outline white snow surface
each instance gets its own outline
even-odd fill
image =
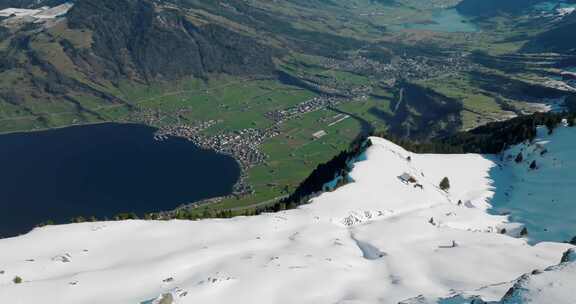
[[[542,242],[532,246],[523,239],[499,233],[504,227],[507,231],[517,229],[519,224],[509,223],[506,216],[491,215],[487,212],[493,189],[489,173],[496,163],[480,155],[422,155],[411,153],[383,139],[371,138],[373,145],[366,151],[364,160],[357,162],[351,174],[355,182],[313,199],[312,203],[293,210],[251,217],[194,221],[134,221],[88,223],[43,227],[23,236],[0,240],[0,303],[56,303],[60,304],[117,303],[255,303],[271,304],[297,303],[302,304],[343,303],[396,303],[416,298],[444,298],[458,294],[476,295],[487,301],[499,301],[522,274],[557,264],[566,250],[573,247],[569,244]],[[405,172],[414,176],[423,189],[402,182],[398,177]],[[444,176],[450,178],[451,188],[447,193],[437,187]],[[12,281],[15,276],[20,276],[24,283],[16,284]],[[568,303],[560,295],[555,304]]]
[[[508,213],[511,221],[522,223],[527,228],[529,241],[533,243],[544,241],[554,241],[561,242],[570,240],[576,236],[576,204],[574,200],[576,196],[576,128],[561,127],[555,129],[552,135],[548,134],[548,129],[544,127],[538,128],[538,136],[533,142],[520,144],[510,148],[499,157],[492,157],[498,166],[493,168],[490,173],[496,187],[496,193],[491,202],[494,208],[490,212],[499,214]],[[519,163],[515,162],[515,158],[520,152],[524,159]],[[529,169],[533,161],[536,165],[537,169]]]
[[[0,11],[0,17],[10,17],[15,18],[32,17],[33,19],[40,20],[53,19],[66,14],[74,5],[71,3],[65,3],[51,8],[49,7],[43,7],[39,9],[31,9],[11,8],[7,8]]]
[[[7,9],[0,10],[0,16],[3,17],[7,17],[12,16],[19,17],[30,16],[38,13],[42,10],[36,9],[30,9],[10,8],[5,8]]]
[[[576,261],[574,259],[560,263],[557,265],[549,267],[542,271],[534,271],[533,273],[524,275],[517,280],[514,285],[501,300],[501,304],[530,303],[576,303],[576,293],[574,293],[574,288],[576,281]],[[573,249],[570,254],[574,255]]]
[[[564,254],[561,262],[557,265],[551,266],[543,270],[535,270],[530,273],[525,274],[515,280],[513,285],[499,301],[495,301],[485,302],[481,297],[474,295],[459,294],[446,299],[427,299],[421,296],[403,302],[400,304],[523,304],[532,303],[536,304],[569,303],[576,303],[576,293],[572,292],[576,281],[576,249],[571,249]]]

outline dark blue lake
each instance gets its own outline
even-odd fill
[[[185,139],[173,138],[160,142],[153,139],[154,128],[140,125],[107,123],[95,125],[80,126],[37,132],[0,135],[0,237],[12,236],[27,232],[36,225],[49,219],[59,223],[64,223],[77,216],[112,217],[121,212],[133,212],[140,215],[150,212],[172,209],[183,203],[229,194],[240,175],[239,165],[231,157],[201,149]]]

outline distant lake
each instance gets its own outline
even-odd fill
[[[467,18],[459,13],[454,7],[449,9],[439,9],[433,12],[431,19],[425,22],[409,23],[391,27],[398,30],[403,29],[410,29],[425,30],[439,32],[479,32],[479,27],[473,23]]]
[[[121,212],[133,212],[140,215],[150,212],[172,209],[183,203],[230,194],[240,174],[239,166],[232,157],[201,149],[185,139],[171,138],[160,142],[154,140],[153,135],[156,129],[144,125],[107,123],[95,125],[80,126],[36,132],[0,135],[0,238],[27,232],[36,225],[49,219],[59,223],[68,222],[72,217],[81,216],[111,217]]]

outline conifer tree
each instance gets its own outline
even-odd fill
[[[523,155],[521,151],[516,157],[515,160],[516,163],[521,163],[523,160]]]
[[[448,191],[450,188],[450,182],[448,178],[449,177],[444,177],[440,183],[439,187],[441,187],[439,188],[445,191]]]

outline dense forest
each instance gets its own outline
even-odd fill
[[[409,150],[418,153],[441,153],[445,154],[458,153],[468,153],[497,154],[511,146],[528,140],[532,140],[537,136],[537,126],[545,126],[552,132],[561,123],[563,119],[567,120],[570,126],[574,126],[575,114],[573,113],[535,113],[531,115],[520,116],[507,121],[495,122],[464,132],[461,132],[448,136],[436,138],[428,141],[416,141],[405,138],[396,138],[388,136],[385,134],[373,134],[376,136],[384,137]]]

